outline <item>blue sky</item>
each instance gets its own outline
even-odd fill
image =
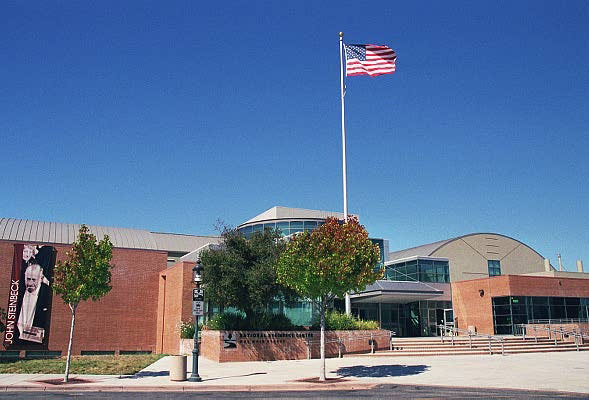
[[[195,1],[4,2],[0,9],[0,169],[0,215],[10,217],[128,227],[193,234],[213,234],[217,218],[234,226],[275,205],[338,211],[342,210],[338,32],[343,30],[345,43],[387,44],[399,54],[395,75],[348,78],[346,103],[349,211],[358,214],[372,236],[390,239],[391,251],[473,232],[499,232],[526,242],[555,264],[558,251],[569,270],[580,257],[589,265],[589,139],[586,131],[589,124],[589,5],[586,1],[452,2],[372,2],[364,7],[355,2],[226,2],[213,5]]]

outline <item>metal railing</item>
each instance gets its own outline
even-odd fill
[[[517,334],[521,334],[524,340],[526,340],[526,333],[529,328],[534,332],[534,339],[535,343],[538,343],[538,331],[542,332],[543,331],[547,332],[548,339],[552,340],[554,335],[554,345],[558,346],[558,334],[562,343],[566,337],[572,337],[576,346],[576,350],[580,352],[580,345],[584,345],[584,341],[589,339],[589,335],[585,335],[579,330],[564,330],[562,326],[557,328],[549,326],[539,326],[535,324],[515,324]],[[527,336],[531,336],[528,332]]]
[[[440,332],[441,343],[444,343],[444,337],[449,336],[452,346],[456,345],[455,344],[455,336],[462,334],[469,337],[469,348],[472,349],[473,348],[472,337],[480,337],[488,339],[488,348],[489,354],[493,354],[492,343],[494,341],[498,341],[501,345],[501,354],[505,356],[504,349],[504,338],[500,336],[481,334],[476,333],[469,330],[460,329],[455,327],[444,325],[436,325]],[[452,333],[448,336],[447,333]]]
[[[589,323],[589,319],[583,318],[576,319],[574,318],[567,318],[563,319],[530,319],[527,324],[556,324],[577,323]]]

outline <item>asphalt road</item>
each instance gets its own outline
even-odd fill
[[[289,399],[295,400],[302,399],[389,399],[393,398],[412,399],[567,399],[589,399],[589,395],[582,394],[501,389],[481,389],[441,387],[406,385],[382,385],[376,388],[368,390],[340,391],[336,390],[322,391],[229,392],[71,392],[7,392],[0,394],[0,399],[21,400],[75,400],[79,399],[90,400],[105,400],[109,399],[126,400],[163,400],[172,399],[176,400],[199,399]]]

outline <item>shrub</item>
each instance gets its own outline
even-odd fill
[[[182,321],[179,326],[180,332],[180,337],[183,339],[192,339],[194,336],[194,323],[190,321]]]
[[[377,321],[369,321],[361,320],[337,311],[330,311],[326,313],[326,330],[371,330],[380,328]],[[312,328],[315,330],[320,330],[320,322],[317,316],[313,322]]]
[[[255,314],[252,318],[248,319],[248,328],[252,330],[279,330],[286,331],[293,330],[296,328],[288,317],[282,314],[276,314],[269,312],[263,312],[265,313]]]
[[[292,330],[296,329],[288,317],[282,314],[274,314],[270,312],[265,312],[257,313],[246,318],[242,313],[228,312],[224,312],[216,315],[207,322],[206,329],[215,330]]]
[[[247,326],[245,317],[241,314],[230,312],[225,312],[214,315],[206,324],[207,329],[214,330],[247,330]]]

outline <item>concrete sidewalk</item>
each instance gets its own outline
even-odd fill
[[[326,359],[328,378],[334,378],[328,383],[314,383],[304,381],[318,376],[320,360],[306,360],[228,363],[219,364],[203,358],[199,358],[199,371],[203,381],[199,383],[183,382],[171,382],[168,375],[170,359],[166,356],[134,376],[107,376],[87,375],[73,376],[90,382],[65,385],[55,385],[41,382],[62,377],[62,375],[0,375],[0,391],[28,390],[109,391],[154,391],[231,390],[236,391],[249,390],[318,390],[370,388],[380,384],[434,385],[479,388],[502,388],[589,393],[589,352],[567,352],[563,353],[536,353],[528,354],[481,356],[379,357],[364,356]],[[188,365],[190,371],[191,361],[189,356]]]

